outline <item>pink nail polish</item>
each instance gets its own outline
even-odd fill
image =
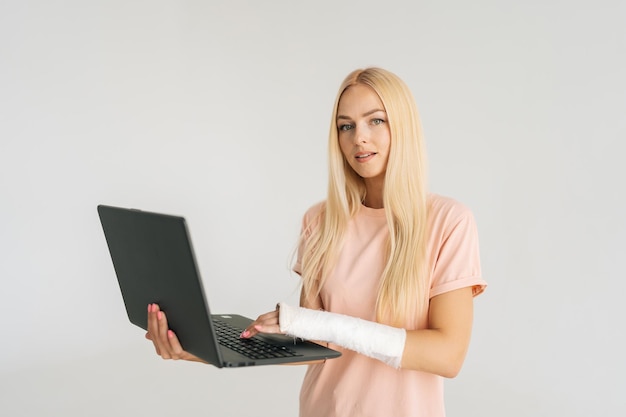
[[[168,330],[167,334],[169,339],[172,339],[174,335],[173,332],[174,331]]]
[[[160,320],[162,319],[162,313],[160,310],[157,315],[159,321]]]
[[[241,333],[240,338],[244,338],[248,337],[249,333],[249,331],[247,330],[245,330]]]

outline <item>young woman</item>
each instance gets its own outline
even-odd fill
[[[476,226],[470,210],[452,199],[428,193],[426,185],[426,160],[420,124],[414,100],[407,86],[394,74],[379,68],[352,71],[341,85],[334,105],[329,138],[329,185],[327,199],[308,210],[304,217],[298,258],[293,269],[302,276],[301,308],[282,304],[274,311],[261,315],[241,336],[247,338],[259,333],[284,333],[326,343],[343,353],[340,358],[310,365],[304,379],[300,397],[300,416],[444,416],[443,377],[455,377],[462,366],[470,341],[474,297],[483,291],[486,285],[481,276]],[[171,331],[158,326],[158,307],[152,305],[149,315],[149,335],[161,357],[193,360],[197,359],[183,351]]]

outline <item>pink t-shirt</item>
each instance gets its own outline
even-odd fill
[[[381,362],[331,344],[343,354],[340,358],[309,366],[302,385],[300,397],[300,417],[392,417],[444,417],[443,378],[437,375],[411,370],[397,370]],[[349,224],[344,245],[335,268],[320,291],[324,310],[375,321],[375,307],[378,285],[384,266],[384,248],[388,233],[384,209],[373,209],[363,206]],[[427,256],[431,266],[430,298],[452,290],[472,286],[476,296],[483,291],[486,285],[481,276],[477,232],[473,215],[469,209],[452,199],[431,194],[429,198],[429,232]],[[303,224],[309,224],[322,207],[322,202],[307,211]],[[415,328],[425,328],[428,320],[426,312],[418,321]],[[293,270],[301,272],[300,255]]]

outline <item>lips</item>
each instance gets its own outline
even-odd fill
[[[377,154],[376,152],[360,152],[355,155],[356,160],[357,159],[364,159],[368,158]]]

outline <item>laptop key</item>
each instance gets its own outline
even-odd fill
[[[258,338],[244,339],[240,339],[241,330],[233,327],[229,324],[214,318],[213,321],[218,338],[218,342],[222,345],[252,359],[280,358],[302,356],[287,347],[283,346],[278,346],[272,345]]]

